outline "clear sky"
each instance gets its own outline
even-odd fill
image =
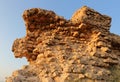
[[[119,35],[120,35],[120,0],[0,0],[0,82],[4,82],[5,79],[3,79],[7,76],[11,75],[11,74],[13,71],[22,67],[22,65],[24,65],[28,64],[25,58],[21,59],[18,59],[14,58],[14,56],[11,50],[12,45],[14,40],[17,38],[19,38],[25,36],[25,26],[22,18],[22,14],[25,9],[34,8],[41,8],[55,11],[58,15],[64,16],[64,18],[69,19],[76,10],[85,5],[86,5],[100,12],[100,13],[108,15],[112,17],[112,24],[111,29],[110,31]]]

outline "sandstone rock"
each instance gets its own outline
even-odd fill
[[[26,57],[29,63],[29,65],[23,66],[23,68],[14,72],[13,72],[12,76],[8,77],[5,82],[119,82],[120,80],[120,36],[109,32],[110,27],[111,19],[109,16],[103,15],[92,9],[88,7],[85,6],[75,12],[70,20],[67,20],[62,17],[57,15],[57,14],[52,11],[36,8],[29,9],[24,11],[23,16],[24,22],[25,20],[26,30],[26,36],[22,38],[18,39],[15,40],[12,47],[12,51],[13,51],[16,58],[19,58]]]
[[[102,15],[94,10],[87,7],[88,6],[83,6],[83,7],[75,12],[72,17],[71,20],[73,23],[79,23],[77,24],[81,23],[85,23],[86,25],[86,23],[92,25],[93,25],[104,28],[108,30],[109,30],[111,21],[111,18],[109,16],[103,15]]]

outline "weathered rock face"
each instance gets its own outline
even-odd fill
[[[76,11],[70,20],[67,20],[62,17],[57,15],[52,11],[36,8],[30,9],[25,11],[23,15],[23,18],[25,22],[26,28],[26,36],[22,38],[18,39],[15,40],[13,45],[12,50],[14,53],[15,57],[19,58],[24,57],[30,62],[30,64],[25,66],[21,69],[14,72],[13,72],[12,76],[7,78],[6,82],[119,82],[120,80],[120,36],[114,34],[109,31],[111,20],[111,18],[105,15],[103,15],[88,7],[85,6],[80,9]]]

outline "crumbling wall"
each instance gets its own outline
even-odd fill
[[[6,82],[60,82],[111,82],[115,81],[119,82],[119,80],[120,74],[116,73],[116,69],[119,73],[120,67],[120,36],[114,34],[109,31],[110,27],[111,19],[109,16],[103,15],[92,9],[88,7],[85,6],[75,12],[70,20],[67,20],[62,17],[57,15],[52,11],[36,8],[25,10],[23,14],[23,18],[25,22],[26,28],[26,36],[22,38],[18,39],[15,40],[12,49],[16,58],[26,57],[26,58],[30,64],[26,66],[25,66],[20,70],[13,72],[13,75],[6,80]]]

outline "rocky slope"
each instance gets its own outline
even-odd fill
[[[120,36],[114,34],[109,31],[110,27],[111,19],[109,16],[103,15],[92,9],[88,7],[84,6],[82,8],[76,11],[73,15],[70,20],[67,20],[62,17],[57,15],[52,11],[36,8],[29,9],[24,11],[23,16],[24,22],[25,20],[26,30],[26,36],[15,40],[12,49],[16,58],[19,58],[26,57],[29,63],[29,65],[23,66],[23,68],[13,72],[12,76],[8,77],[5,82],[120,82]]]

